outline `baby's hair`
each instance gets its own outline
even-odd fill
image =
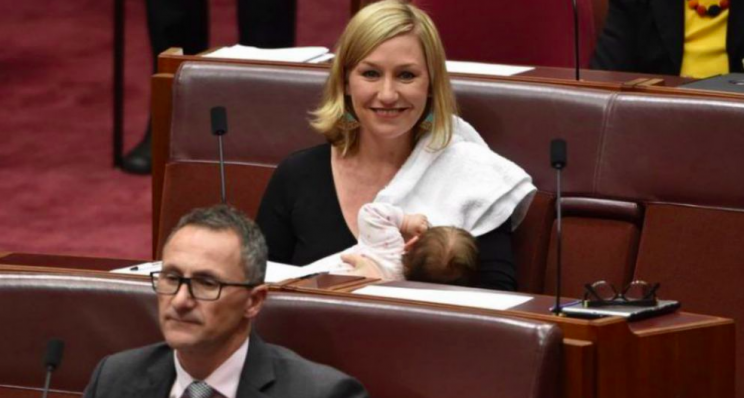
[[[409,252],[404,254],[403,259],[404,273],[407,280],[459,285],[467,286],[474,283],[478,261],[478,251],[476,239],[468,232],[462,229],[453,227],[432,227],[422,234]]]

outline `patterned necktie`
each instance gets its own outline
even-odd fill
[[[214,394],[214,390],[206,383],[202,381],[193,381],[187,388],[184,394],[183,393],[183,398],[212,398]]]

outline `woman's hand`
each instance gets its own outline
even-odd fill
[[[344,263],[351,265],[354,269],[347,273],[351,275],[363,276],[369,278],[384,279],[379,265],[371,259],[359,254],[345,254],[340,257]]]

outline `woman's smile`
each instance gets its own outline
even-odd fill
[[[404,107],[399,108],[371,108],[374,113],[375,113],[377,117],[384,119],[394,119],[400,116],[411,108]]]

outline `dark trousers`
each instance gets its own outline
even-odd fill
[[[208,0],[146,0],[149,33],[155,64],[157,64],[157,55],[171,47],[181,47],[188,56],[209,49],[209,9]],[[266,48],[290,47],[294,44],[296,7],[296,0],[237,0],[237,14],[240,44]]]

